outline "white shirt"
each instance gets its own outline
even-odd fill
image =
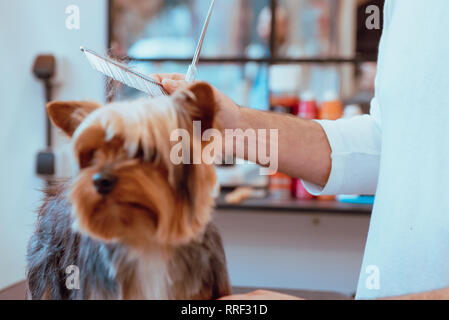
[[[372,103],[371,115],[363,116],[349,120],[327,121],[320,122],[326,132],[332,148],[332,168],[330,178],[324,190],[309,184],[308,188],[315,194],[376,194],[376,198],[356,298],[367,299],[416,293],[449,287],[449,55],[449,0],[386,0],[384,31],[381,41],[376,86],[376,96]]]

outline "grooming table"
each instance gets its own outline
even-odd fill
[[[281,290],[272,290],[274,291],[303,298],[309,300],[348,300],[351,298],[342,294],[330,292],[315,292],[309,291],[287,290]],[[0,300],[25,300],[25,290],[26,286],[24,281],[0,291]],[[232,289],[234,294],[247,293],[257,290],[259,288],[241,288],[237,287]]]

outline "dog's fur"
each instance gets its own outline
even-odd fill
[[[40,209],[36,231],[30,240],[28,252],[28,292],[31,299],[214,299],[231,293],[224,253],[220,237],[211,222],[211,214],[213,203],[212,192],[216,179],[214,166],[186,164],[174,165],[170,160],[171,147],[177,142],[170,142],[170,134],[179,127],[192,133],[192,121],[201,121],[202,130],[215,127],[215,109],[212,88],[204,83],[199,83],[186,90],[177,92],[173,96],[110,104],[103,107],[89,102],[54,102],[47,106],[49,118],[72,139],[74,153],[79,165],[77,175],[71,180],[51,184],[47,190],[44,203]],[[93,181],[95,174],[106,173],[117,178],[115,186],[110,193],[102,195],[95,189]],[[76,265],[80,272],[80,290],[68,290],[66,284],[66,267]]]

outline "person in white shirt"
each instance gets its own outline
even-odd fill
[[[279,167],[281,171],[304,180],[309,190],[315,194],[375,194],[376,198],[357,293],[357,299],[370,299],[394,297],[408,299],[449,298],[449,127],[447,123],[449,116],[449,0],[386,0],[384,30],[380,46],[375,97],[372,102],[371,114],[348,120],[326,121],[308,121],[239,107],[221,92],[215,88],[216,101],[219,107],[218,119],[223,128],[279,129]],[[154,75],[171,93],[184,84],[182,75]],[[283,299],[294,298],[266,291],[259,291],[248,295],[228,297],[228,299]],[[373,269],[378,277],[374,286],[370,281]]]

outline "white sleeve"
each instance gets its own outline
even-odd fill
[[[310,183],[304,182],[305,188],[311,193],[315,195],[330,195],[349,194],[374,195],[376,191],[379,173],[381,146],[381,124],[380,109],[375,97],[371,104],[371,114],[356,117],[348,120],[326,121],[317,121],[323,128],[327,135],[332,151],[332,167],[329,179],[324,189]]]

